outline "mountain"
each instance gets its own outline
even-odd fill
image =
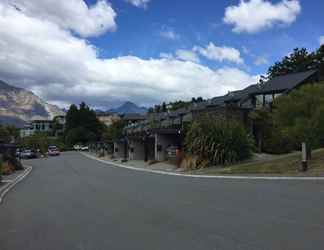
[[[0,124],[10,124],[15,126],[20,127],[24,126],[28,121],[33,120],[49,120],[54,118],[55,116],[64,114],[64,112],[56,106],[47,103],[33,93],[24,89],[12,86],[5,82],[0,80]]]
[[[135,104],[131,102],[125,102],[125,103],[120,106],[120,107],[108,110],[108,112],[122,114],[127,114],[134,113],[143,114],[147,113],[147,109],[143,107],[140,107]]]

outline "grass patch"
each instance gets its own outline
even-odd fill
[[[263,174],[290,175],[313,175],[315,176],[324,175],[324,149],[313,150],[312,160],[309,163],[309,170],[305,173],[300,173],[298,170],[300,166],[301,162],[301,153],[297,153],[279,156],[278,158],[270,160],[254,162],[240,164],[222,168],[215,167],[203,170],[198,172],[200,174],[211,174],[220,175],[218,174],[226,175],[239,174],[243,175],[256,174]]]

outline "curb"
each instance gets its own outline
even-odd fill
[[[158,174],[165,175],[182,177],[211,179],[244,180],[279,180],[302,181],[324,181],[324,177],[299,177],[279,176],[239,176],[209,175],[199,175],[185,174],[169,172],[158,170],[154,170],[139,168],[131,166],[128,166],[105,160],[98,159],[97,157],[81,152],[81,154],[88,158],[95,160],[108,165],[137,171]]]
[[[4,187],[0,189],[0,204],[1,204],[6,194],[15,186],[20,182],[26,177],[27,177],[32,170],[33,168],[31,166],[27,166],[24,172],[15,178],[12,182],[8,182]]]

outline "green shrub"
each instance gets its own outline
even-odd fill
[[[263,150],[265,153],[276,154],[285,154],[291,152],[295,147],[295,143],[293,139],[290,135],[279,129],[273,128],[270,132],[264,139]]]
[[[324,82],[317,84],[309,84],[297,89],[286,95],[281,96],[274,101],[273,110],[273,123],[275,128],[281,129],[291,140],[294,144],[295,148],[299,148],[302,142],[306,142],[311,150],[312,149],[319,147],[324,134]]]
[[[207,160],[213,165],[223,165],[230,164],[250,158],[254,147],[253,139],[249,136],[242,125],[233,121],[219,121],[211,120],[205,117],[193,123],[186,134],[185,143],[186,152],[190,154],[198,157],[200,162]]]
[[[17,158],[12,156],[9,154],[4,154],[3,157],[3,162],[7,162],[11,164],[14,168],[16,170],[22,170],[24,169],[21,163]]]

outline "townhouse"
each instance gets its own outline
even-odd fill
[[[20,137],[22,138],[34,135],[36,133],[46,133],[51,136],[58,136],[63,134],[65,127],[65,116],[57,116],[52,120],[33,120],[31,121],[22,128],[20,130]]]
[[[216,97],[206,101],[198,103],[193,103],[189,108],[182,108],[172,112],[156,113],[148,114],[146,118],[129,124],[124,131],[124,138],[120,139],[118,148],[122,148],[122,153],[115,154],[115,157],[127,160],[142,160],[146,161],[151,160],[160,161],[164,161],[174,157],[176,148],[181,150],[183,143],[185,130],[188,124],[202,116],[206,116],[211,119],[224,120],[232,120],[242,123],[251,134],[257,135],[253,123],[249,117],[250,112],[264,107],[271,109],[274,99],[281,95],[285,94],[306,84],[312,84],[324,80],[323,74],[311,69],[310,71],[280,76],[263,83],[253,84],[241,90],[230,92],[224,96]]]

